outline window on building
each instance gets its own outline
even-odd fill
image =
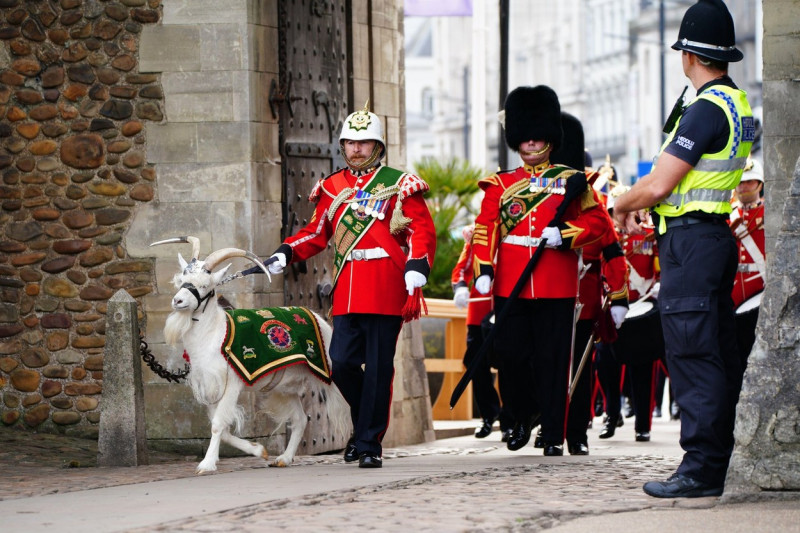
[[[421,99],[421,108],[422,116],[426,118],[432,118],[434,111],[434,97],[433,90],[429,87],[427,87],[422,90]]]

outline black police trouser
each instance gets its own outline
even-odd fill
[[[484,356],[478,361],[472,380],[473,392],[481,417],[492,422],[500,416],[501,408],[500,400],[494,386],[494,380],[488,358]],[[466,349],[463,360],[464,366],[469,367],[483,344],[484,339],[481,325],[467,325]]]
[[[595,346],[591,346],[586,361],[569,404],[566,431],[566,438],[569,443],[579,443],[588,444],[587,435],[588,423],[592,417],[593,407],[591,403],[591,392],[593,372],[592,363],[592,352]],[[583,319],[578,321],[576,325],[571,374],[573,381],[579,367],[582,357],[592,333],[594,320]]]
[[[738,261],[736,243],[727,225],[721,221],[672,227],[658,237],[659,257],[661,268],[661,287],[659,302],[664,335],[668,369],[676,400],[681,410],[681,430],[680,443],[685,453],[677,472],[715,487],[723,485],[734,442],[733,433],[736,406],[741,388],[743,372],[736,344],[734,312],[731,294]]]
[[[402,316],[360,314],[348,314],[333,316],[333,333],[330,350],[333,380],[350,406],[354,430],[355,447],[360,454],[367,452],[382,455],[381,442],[388,427],[390,414],[394,371],[393,363],[398,336],[402,326]]]
[[[541,413],[542,440],[546,444],[562,444],[564,439],[572,333],[575,298],[518,299],[511,303],[512,307],[502,321],[494,326],[500,328],[495,336],[494,349],[502,362],[501,373],[506,372],[510,382],[511,409],[515,420],[519,422],[527,422],[534,414]],[[495,297],[495,312],[499,318],[507,302],[507,298]]]

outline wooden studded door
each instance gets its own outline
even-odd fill
[[[279,5],[279,57],[280,81],[270,87],[270,100],[273,112],[279,116],[284,195],[283,200],[283,237],[291,235],[307,224],[313,212],[313,205],[308,200],[308,195],[318,180],[344,165],[339,151],[337,134],[347,114],[351,64],[347,52],[348,26],[350,1],[295,0],[280,0]],[[331,269],[333,255],[329,244],[329,249],[305,262],[291,265],[285,275],[285,304],[309,307],[325,316],[331,305],[332,276]]]
[[[314,206],[307,198],[319,179],[344,166],[339,152],[337,135],[347,114],[352,66],[348,52],[350,0],[331,1],[313,0],[279,0],[279,81],[270,87],[270,104],[273,115],[279,119],[283,185],[282,238],[293,234],[309,222]],[[333,251],[329,248],[305,262],[291,265],[284,274],[285,305],[306,307],[326,316],[331,306]],[[327,398],[311,394],[302,400],[309,421],[298,449],[299,454],[316,454],[344,448],[349,435],[335,434],[327,415]]]

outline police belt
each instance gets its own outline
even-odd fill
[[[370,260],[390,257],[389,253],[381,247],[376,247],[374,248],[353,250],[346,256],[345,261],[365,261]],[[400,248],[406,253],[407,249],[403,247]]]
[[[506,244],[510,244],[519,246],[530,247],[538,247],[541,239],[539,238],[527,236],[509,235],[504,238],[502,242]]]
[[[675,217],[666,217],[666,226],[667,230],[692,225],[705,223],[710,224],[725,224],[725,219],[720,216],[714,215],[710,215],[706,217],[686,215]]]

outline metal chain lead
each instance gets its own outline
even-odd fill
[[[171,372],[158,363],[149,348],[147,343],[144,339],[144,336],[140,334],[140,350],[142,358],[151,370],[162,378],[170,382],[178,382],[181,380],[186,378],[190,370],[189,364],[186,364],[184,370],[174,373]]]

